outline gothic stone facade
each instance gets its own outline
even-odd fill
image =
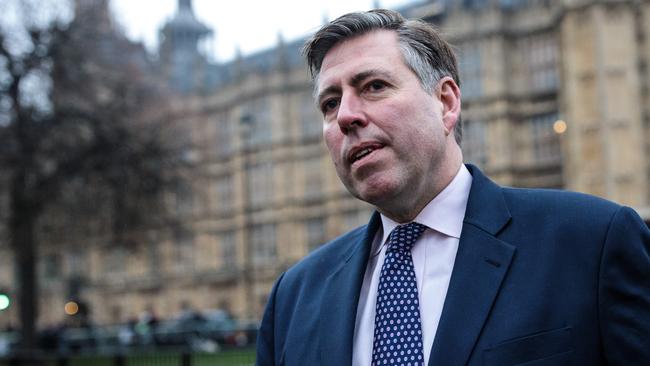
[[[242,318],[259,318],[269,289],[281,271],[329,239],[367,221],[372,208],[350,196],[338,180],[321,141],[321,119],[312,102],[312,87],[306,67],[297,54],[301,40],[287,43],[280,39],[276,48],[220,65],[194,62],[188,77],[209,84],[193,84],[194,92],[184,92],[169,109],[184,124],[192,147],[186,156],[196,167],[189,184],[169,193],[169,201],[186,223],[182,229],[155,231],[135,248],[92,247],[81,261],[71,254],[62,256],[62,269],[55,271],[62,279],[76,266],[83,266],[87,280],[82,294],[91,306],[93,320],[99,323],[121,322],[150,307],[165,318],[179,311],[183,302],[198,309],[225,308]],[[407,17],[421,17],[436,24],[457,49],[460,59],[463,101],[464,149],[466,161],[477,164],[499,183],[513,186],[564,188],[598,195],[634,207],[650,220],[649,156],[650,146],[650,1],[592,1],[588,0],[486,1],[437,1],[418,3],[400,9]],[[61,321],[64,299],[56,289],[57,277],[50,277],[51,286],[44,289],[42,325]],[[8,266],[0,265],[0,278],[8,278]]]

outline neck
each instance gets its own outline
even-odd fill
[[[445,159],[446,164],[443,164],[440,168],[431,178],[431,182],[420,182],[424,186],[421,190],[422,194],[411,199],[391,199],[392,204],[384,205],[376,205],[377,210],[384,215],[401,224],[408,222],[413,221],[426,205],[430,202],[443,190],[450,184],[460,169],[462,164],[462,153],[459,147],[456,145]]]

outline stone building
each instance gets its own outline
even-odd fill
[[[338,179],[321,140],[321,119],[312,100],[312,86],[299,50],[304,40],[286,41],[279,36],[276,47],[220,64],[208,63],[198,45],[213,32],[198,20],[189,0],[179,0],[177,14],[163,27],[160,54],[162,72],[179,94],[168,112],[186,126],[184,138],[191,142],[186,158],[197,167],[188,183],[169,193],[167,202],[175,207],[185,226],[151,232],[147,240],[131,251],[109,247],[89,250],[87,281],[82,292],[97,323],[119,323],[151,307],[160,317],[171,317],[187,302],[197,309],[225,308],[240,318],[259,318],[268,292],[280,272],[324,242],[368,220],[372,207],[351,197]],[[598,195],[633,207],[650,221],[650,58],[650,1],[615,0],[607,1],[583,0],[437,0],[412,3],[399,10],[406,16],[422,18],[438,26],[459,53],[463,102],[463,150],[467,162],[475,163],[502,185],[569,189]],[[42,324],[58,321],[63,315],[59,310],[43,314]],[[62,308],[64,298],[54,300]]]
[[[636,208],[648,218],[650,166],[647,157],[650,130],[648,61],[649,51],[650,2],[618,1],[484,1],[433,1],[414,3],[399,10],[406,16],[423,18],[437,25],[458,49],[462,81],[464,133],[463,149],[468,162],[476,163],[501,184],[529,187],[565,188],[599,195]],[[324,241],[367,221],[371,207],[352,198],[339,182],[321,141],[321,119],[311,99],[312,88],[305,65],[298,52],[304,40],[287,42],[280,37],[276,47],[220,65],[208,64],[187,70],[186,75],[201,75],[190,93],[180,84],[178,90],[184,95],[173,108],[174,114],[182,117],[192,135],[192,158],[204,169],[181,196],[191,228],[182,239],[168,244],[179,253],[194,253],[194,258],[183,258],[189,269],[180,271],[177,287],[171,280],[161,293],[186,294],[197,308],[226,305],[240,317],[259,317],[268,292],[278,273]],[[199,31],[184,38],[193,45],[182,49],[198,58]],[[179,1],[179,14],[191,14],[191,3]],[[172,33],[173,19],[163,29]]]

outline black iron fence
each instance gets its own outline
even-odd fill
[[[255,353],[253,348],[242,348],[240,349],[222,350],[217,352],[207,353],[175,352],[165,351],[149,353],[142,353],[136,352],[128,354],[104,355],[52,355],[33,353],[32,355],[14,356],[0,360],[0,366],[250,366],[255,364]]]
[[[254,364],[254,348],[257,332],[257,324],[253,322],[217,322],[198,317],[197,319],[179,319],[159,322],[155,324],[142,327],[135,324],[127,324],[108,326],[91,326],[76,328],[60,328],[45,330],[39,333],[38,349],[30,352],[21,351],[19,345],[19,332],[0,332],[0,366],[209,366],[249,366]]]

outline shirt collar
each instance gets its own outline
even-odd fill
[[[424,225],[431,229],[447,236],[459,239],[461,234],[464,217],[472,181],[472,177],[465,165],[461,164],[459,171],[451,182],[432,200],[426,205],[413,221]],[[383,234],[381,242],[375,242],[375,246],[372,251],[372,255],[377,255],[386,242],[391,231],[400,224],[381,214]]]

